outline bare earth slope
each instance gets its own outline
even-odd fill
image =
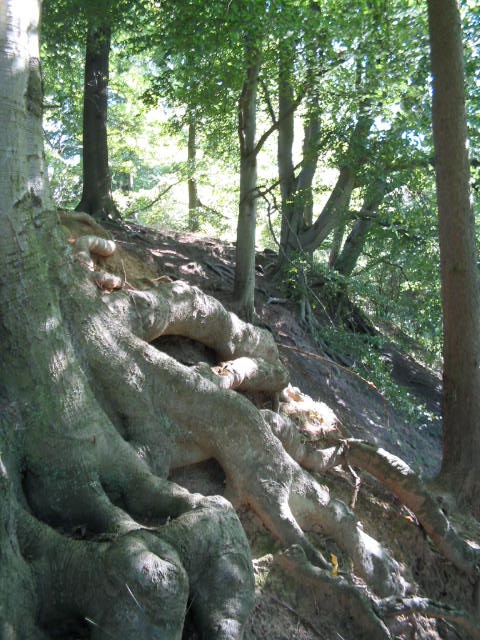
[[[281,347],[282,359],[289,369],[292,384],[317,400],[321,400],[329,405],[354,437],[369,439],[401,457],[412,467],[428,477],[433,476],[438,469],[441,452],[441,436],[440,421],[418,426],[406,424],[404,416],[396,412],[376,390],[322,353],[309,334],[300,324],[297,306],[278,297],[276,286],[268,277],[268,269],[263,268],[268,258],[263,254],[258,256],[256,308],[260,323],[270,330]],[[139,279],[167,276],[175,280],[180,279],[198,287],[217,298],[228,308],[234,309],[231,300],[234,270],[234,246],[222,243],[215,239],[198,235],[156,230],[129,223],[121,227],[111,225],[109,229],[119,246],[137,255],[139,264]],[[389,344],[385,349],[385,355],[392,363],[392,376],[415,396],[420,404],[425,404],[439,416],[440,412],[441,382],[438,376]]]

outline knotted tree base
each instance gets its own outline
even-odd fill
[[[35,289],[29,289],[30,305],[20,327],[21,350],[17,359],[8,357],[3,397],[0,489],[2,493],[2,581],[0,585],[2,637],[30,638],[67,637],[80,630],[95,639],[120,638],[180,640],[188,610],[204,640],[240,639],[253,605],[254,583],[248,542],[230,501],[193,494],[167,479],[173,469],[214,457],[225,471],[227,495],[236,506],[246,505],[255,512],[285,550],[278,558],[286,571],[314,591],[334,590],[339,607],[348,611],[368,639],[391,638],[385,618],[421,605],[419,600],[403,598],[409,588],[395,559],[375,540],[365,533],[348,506],[333,497],[316,475],[342,463],[368,469],[410,507],[440,550],[475,583],[478,555],[458,537],[414,474],[402,463],[365,443],[343,439],[319,445],[306,442],[294,420],[295,401],[284,395],[283,414],[259,410],[242,392],[262,391],[273,396],[287,388],[288,377],[270,332],[240,321],[215,299],[182,282],[169,282],[141,291],[124,285],[116,292],[102,291],[102,275],[94,269],[95,285],[83,267],[73,263],[70,252],[58,254],[45,269],[34,251],[25,258],[25,274],[34,275]],[[203,363],[189,368],[156,348],[152,343],[165,334],[184,336],[204,344],[216,354],[217,367]],[[11,309],[25,308],[25,291],[20,285],[1,300],[6,313],[2,331],[6,352],[11,354],[20,333]],[[352,572],[340,574],[314,543],[316,533],[332,539],[352,561]],[[474,618],[433,605],[423,610],[465,623],[469,633],[478,633]],[[91,237],[80,243],[82,254],[104,245]],[[33,395],[34,380],[43,382]]]

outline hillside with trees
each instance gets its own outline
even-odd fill
[[[0,637],[11,639],[106,639],[218,640],[479,638],[479,359],[479,290],[476,230],[478,171],[479,10],[472,1],[431,0],[424,6],[410,0],[363,0],[348,8],[334,0],[274,2],[93,2],[89,0],[0,0],[0,193],[1,197],[0,378]]]

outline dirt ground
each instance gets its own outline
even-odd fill
[[[291,383],[316,400],[321,400],[330,406],[347,429],[356,437],[364,437],[401,457],[411,466],[427,477],[433,477],[439,468],[441,457],[441,431],[440,412],[441,382],[439,374],[427,369],[406,354],[400,353],[391,342],[384,349],[384,356],[392,363],[392,376],[418,399],[418,404],[426,404],[437,417],[419,424],[408,423],[367,381],[362,381],[333,359],[331,354],[322,353],[308,332],[300,323],[297,304],[286,302],[278,294],[278,285],[268,278],[269,253],[258,255],[257,284],[255,305],[259,323],[271,331],[279,346],[282,359],[290,371]],[[234,274],[235,247],[231,244],[224,244],[212,238],[189,234],[155,230],[128,222],[124,227],[110,226],[109,231],[113,234],[120,249],[117,256],[117,271],[121,276],[124,270],[122,249],[128,253],[130,279],[135,286],[148,286],[150,280],[163,276],[184,280],[218,299],[228,308],[234,310],[231,298]],[[183,349],[179,341],[172,351]],[[131,253],[137,257],[137,263],[132,263]],[[110,269],[112,258],[107,261]]]
[[[299,321],[299,311],[293,303],[279,302],[278,291],[267,275],[268,254],[261,254],[257,276],[256,309],[260,323],[270,330],[278,343],[282,359],[289,369],[292,383],[315,400],[325,402],[353,436],[369,440],[399,456],[426,478],[432,478],[438,470],[441,458],[440,377],[389,344],[385,354],[392,364],[392,375],[412,392],[420,403],[426,403],[437,416],[422,424],[408,423],[375,389],[320,351]],[[256,580],[256,602],[245,636],[246,640],[354,640],[358,637],[355,625],[333,602],[321,600],[285,575],[276,561],[278,549],[272,537],[252,512],[245,510],[239,513],[252,547]],[[184,280],[221,300],[227,308],[232,308],[234,246],[222,244],[213,238],[144,228],[132,222],[119,227],[111,225],[107,229],[117,242],[118,249],[115,261],[108,259],[107,268],[127,277],[126,286],[146,287],[161,276]],[[375,480],[364,474],[355,512],[366,531],[381,541],[405,569],[405,575],[416,584],[418,593],[461,607],[471,596],[472,588],[452,566],[437,553],[411,513]],[[467,639],[448,622],[408,615],[391,624],[392,637],[405,640]],[[192,490],[208,494],[223,493],[225,476],[216,462],[209,462],[176,471],[171,478]],[[163,337],[157,345],[186,364],[192,364],[200,358],[208,361],[211,356],[206,349],[187,340]],[[353,492],[353,478],[348,472],[342,471],[321,478],[336,496],[349,503]],[[473,540],[480,540],[478,522],[458,516],[454,523]],[[325,553],[335,552],[341,565],[348,562],[330,540],[316,540]],[[183,640],[196,640],[196,632],[187,624]],[[82,232],[82,225],[71,224],[71,231],[75,236]]]

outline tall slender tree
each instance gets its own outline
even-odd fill
[[[259,66],[259,49],[254,45],[247,47],[248,68],[238,107],[238,129],[240,148],[240,181],[239,210],[236,243],[236,256],[234,294],[239,315],[252,322],[254,312],[255,266],[255,244],[257,201],[257,170],[256,125],[257,93]]]
[[[343,275],[347,276],[351,275],[363,250],[370,229],[374,222],[379,207],[383,199],[386,188],[385,181],[379,178],[367,187],[362,206],[357,219],[354,224],[345,242],[341,252],[333,265],[337,271]]]
[[[464,64],[460,15],[456,0],[429,0],[428,6],[433,84],[433,128],[437,190],[444,332],[443,399],[443,458],[441,477],[461,502],[472,507],[476,515],[480,516],[480,468],[478,464],[480,449],[480,288],[475,227],[470,191],[470,183],[464,79]]]
[[[83,129],[83,190],[81,200],[75,209],[79,211],[84,211],[98,218],[109,217],[118,218],[119,214],[111,193],[111,178],[108,157],[107,124],[110,45],[111,41],[111,29],[108,13],[100,18],[92,13],[89,17],[87,29],[84,86]]]
[[[196,171],[197,135],[197,123],[194,113],[188,115],[188,210],[188,228],[192,231],[198,231],[199,227],[198,209],[201,205],[198,194]]]

